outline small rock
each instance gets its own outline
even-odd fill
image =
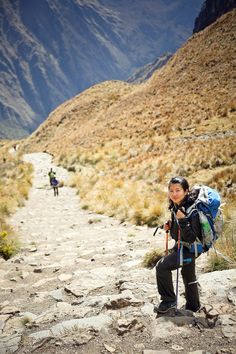
[[[230,289],[227,296],[229,301],[235,306],[236,306],[236,287],[234,287]]]
[[[18,264],[22,263],[24,259],[22,258],[18,258],[13,261],[13,262],[17,264]]]
[[[10,278],[10,281],[15,282],[17,282],[17,279],[15,278]]]
[[[32,248],[28,250],[29,252],[33,253],[37,251],[37,248],[36,247],[32,247]]]
[[[184,348],[178,345],[172,345],[172,349],[176,351],[183,351],[184,349]]]
[[[58,277],[58,279],[62,282],[69,280],[72,278],[72,274],[68,274],[64,273],[62,275],[61,273]]]
[[[114,348],[104,343],[104,346],[107,351],[111,353],[114,353],[116,350],[116,348]]]
[[[21,279],[24,279],[29,276],[29,272],[23,271],[22,272],[20,276]]]
[[[62,290],[60,289],[56,290],[55,290],[49,293],[49,294],[52,298],[58,302],[62,302],[63,301],[63,297]]]
[[[86,344],[92,339],[93,339],[93,336],[88,334],[83,333],[81,334],[80,334],[79,338],[73,339],[74,344],[78,346]]]
[[[60,266],[56,267],[55,267],[53,271],[54,273],[59,271],[61,268]]]
[[[118,325],[118,327],[116,329],[119,335],[122,335],[127,332],[132,328],[139,322],[136,321],[138,320],[134,318],[132,319],[120,319],[117,321]]]
[[[36,268],[32,271],[35,273],[42,273],[42,268]]]
[[[3,314],[15,314],[20,312],[19,309],[13,306],[5,306],[5,307],[1,309],[0,313]]]

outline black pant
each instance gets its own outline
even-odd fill
[[[178,251],[173,249],[173,252],[167,256],[163,257],[156,265],[156,275],[158,291],[161,297],[161,301],[176,301],[176,293],[175,295],[172,279],[172,271],[180,267],[179,262]],[[197,311],[199,309],[200,305],[198,289],[198,286],[195,273],[195,254],[189,252],[187,248],[184,247],[183,256],[184,262],[181,271],[182,276],[185,288],[186,308],[193,311]]]

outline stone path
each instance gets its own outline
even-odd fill
[[[34,181],[28,200],[23,208],[19,209],[10,221],[18,233],[22,243],[22,249],[19,254],[6,262],[0,259],[0,354],[11,353],[73,353],[89,354],[108,353],[129,354],[148,353],[148,349],[169,349],[175,352],[186,346],[186,339],[192,327],[193,317],[182,316],[181,324],[162,318],[156,319],[152,304],[157,302],[154,270],[147,270],[141,266],[144,254],[156,247],[164,248],[164,237],[160,236],[154,238],[152,229],[122,224],[111,218],[82,210],[75,190],[68,187],[59,188],[59,197],[54,197],[53,191],[48,184],[48,172],[51,167],[56,171],[58,179],[67,182],[69,175],[63,168],[53,166],[50,155],[42,153],[25,155],[25,159],[34,165]],[[218,296],[216,301],[229,296],[233,299],[229,305],[231,318],[225,317],[225,332],[230,327],[227,338],[231,337],[234,318],[231,310],[234,305],[235,292],[232,281],[235,285],[235,271],[230,271],[219,277],[218,284],[225,283],[220,294],[216,294],[212,275],[212,295]],[[210,295],[206,288],[211,285],[211,280],[203,278],[203,298]],[[168,338],[170,333],[178,336],[178,341],[174,343]],[[180,306],[185,302],[180,296]],[[179,292],[183,291],[182,283]],[[193,344],[193,351],[197,347]]]

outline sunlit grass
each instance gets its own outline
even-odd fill
[[[0,253],[6,260],[17,252],[19,248],[19,243],[15,234],[11,227],[6,222],[7,218],[19,207],[23,206],[25,201],[28,197],[29,190],[31,186],[31,179],[32,169],[31,165],[22,161],[20,156],[16,153],[9,153],[12,143],[8,142],[2,144],[0,150],[0,197],[1,201],[0,206]]]
[[[215,247],[217,252],[212,251],[208,261],[208,266],[207,270],[211,271],[227,269],[236,268],[236,209],[235,204],[236,206],[236,201],[234,197],[227,205],[227,202],[223,209],[225,221],[224,222],[224,227],[223,234],[217,241]]]

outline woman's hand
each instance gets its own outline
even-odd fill
[[[164,229],[165,231],[169,231],[170,230],[171,222],[169,219],[168,221],[164,223]]]
[[[186,217],[186,216],[182,211],[178,209],[177,213],[176,214],[177,219],[182,219]]]

